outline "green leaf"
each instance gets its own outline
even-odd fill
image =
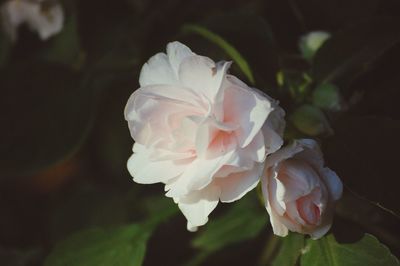
[[[205,250],[211,251],[215,251],[232,244],[256,237],[260,231],[266,228],[267,220],[267,213],[259,207],[259,203],[248,196],[233,204],[235,204],[227,213],[220,217],[210,220],[205,227],[194,239],[192,243],[194,247]]]
[[[334,111],[338,111],[341,109],[340,102],[341,102],[339,90],[335,85],[331,84],[327,83],[329,84],[323,84],[319,85],[313,92],[312,97],[313,106],[314,105],[322,109],[324,109]]]
[[[323,142],[323,149],[327,163],[330,168],[334,169],[348,187],[353,191],[377,205],[381,205],[400,215],[400,205],[398,199],[398,176],[393,173],[398,173],[398,151],[400,148],[400,121],[381,117],[367,116],[346,116],[336,121],[333,125],[335,133],[332,137]]]
[[[236,62],[238,66],[250,82],[254,84],[255,80],[249,65],[245,59],[233,46],[220,36],[199,25],[187,24],[181,29],[185,32],[190,33],[194,33],[198,34],[219,46],[221,48]]]
[[[94,115],[95,96],[90,87],[83,86],[79,83],[80,75],[67,68],[55,65],[37,64],[27,62],[25,65],[9,66],[0,73],[0,84],[3,94],[0,100],[0,110],[2,122],[7,126],[0,131],[1,146],[0,153],[0,171],[3,176],[27,175],[59,162],[74,153],[81,145],[90,130]]]
[[[345,87],[352,80],[360,74],[364,72],[371,66],[371,62],[376,59],[400,40],[400,30],[397,26],[399,22],[397,20],[380,18],[364,23],[359,24],[346,30],[333,35],[318,51],[314,59],[313,70],[313,77],[319,83],[335,83],[341,87]]]
[[[120,266],[137,266],[142,265],[146,250],[146,244],[151,232],[151,228],[138,224],[132,224],[132,225],[120,227],[112,229],[91,229],[79,232],[69,237],[56,246],[50,255],[46,259],[44,265],[47,266],[107,266],[111,265]]]
[[[276,256],[272,263],[272,266],[276,266],[289,265],[287,266],[295,265],[299,258],[301,254],[303,247],[304,247],[305,239],[304,235],[299,234],[295,233],[290,233],[289,235],[283,238],[281,238],[282,243],[277,255]]]
[[[192,244],[195,248],[199,249],[199,253],[187,264],[192,266],[197,265],[201,265],[208,256],[227,246],[247,240],[255,238],[261,231],[266,229],[266,224],[268,223],[266,211],[261,208],[255,193],[252,193],[234,204],[225,214],[217,218],[211,219],[198,235],[193,239]]]
[[[324,133],[331,133],[332,131],[328,122],[324,114],[321,110],[314,106],[308,104],[304,104],[295,110],[291,115],[290,119],[296,128],[303,133],[310,136],[316,136],[320,135]]]
[[[337,243],[333,235],[331,234],[318,240],[307,239],[303,255],[301,258],[301,266],[356,266],[360,265],[365,266],[379,266],[383,265],[388,266],[400,265],[398,260],[390,253],[389,249],[378,241],[374,236],[367,234],[358,242],[349,244],[341,244]]]
[[[165,221],[175,214],[179,213],[179,208],[178,210],[177,204],[175,204],[171,198],[168,198],[164,196],[154,196],[152,197],[146,198],[145,203],[144,201],[144,206],[148,213],[148,218],[147,222],[148,224],[156,226],[156,225]]]

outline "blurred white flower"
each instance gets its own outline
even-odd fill
[[[336,173],[324,166],[322,154],[316,142],[310,139],[296,140],[292,145],[285,147],[271,155],[266,159],[264,176],[262,179],[262,187],[266,208],[270,216],[270,220],[275,234],[281,236],[286,236],[288,231],[292,231],[310,235],[313,239],[317,239],[323,236],[329,230],[331,226],[334,207],[334,202],[340,198],[342,193],[342,183]]]
[[[299,46],[301,51],[303,55],[306,59],[312,59],[313,57],[317,51],[324,43],[326,41],[331,37],[330,33],[323,31],[315,31],[309,33],[305,35],[300,38]]]
[[[30,28],[32,30],[37,32],[42,40],[45,40],[61,31],[64,23],[64,15],[62,7],[58,2],[50,0],[8,0],[1,7],[1,13],[3,28],[10,36],[14,42],[17,38],[18,27],[22,24],[26,23]]]
[[[284,112],[276,102],[261,92],[251,88],[235,77],[226,73],[232,63],[226,62],[216,63],[208,57],[197,55],[179,41],[167,44],[167,54],[159,53],[152,57],[142,68],[139,81],[141,87],[132,94],[125,109],[125,115],[132,137],[136,142],[133,148],[134,153],[128,161],[128,169],[136,182],[144,184],[165,183],[166,196],[173,198],[188,221],[188,230],[194,230],[208,221],[208,216],[219,202],[232,202],[241,198],[258,184],[263,170],[263,163],[266,155],[278,150],[283,143],[282,136],[284,125]]]

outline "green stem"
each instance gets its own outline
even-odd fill
[[[281,243],[280,238],[271,233],[267,240],[264,248],[258,261],[257,265],[262,266],[266,265],[270,265],[273,257],[277,251],[280,244]]]

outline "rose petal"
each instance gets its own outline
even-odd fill
[[[262,128],[262,131],[264,135],[264,139],[267,155],[273,153],[279,149],[280,149],[283,144],[283,134],[285,126],[285,121],[284,119],[285,113],[282,108],[277,105],[273,107],[274,109],[269,115],[265,123]]]
[[[235,152],[235,150],[232,150],[224,155],[210,159],[195,159],[191,164],[187,166],[184,173],[174,183],[170,184],[170,190],[165,194],[169,197],[181,197],[189,193],[193,193],[193,190],[198,190],[202,189],[211,183],[215,175],[223,165],[227,164],[230,160]]]
[[[262,185],[262,191],[265,202],[265,206],[270,218],[271,225],[273,229],[274,234],[282,237],[287,236],[288,232],[288,228],[282,223],[280,218],[281,218],[272,207],[270,201],[270,193],[268,188],[269,186],[269,182],[267,177],[265,177],[261,179]]]
[[[146,148],[139,144],[135,142],[134,150],[139,151],[134,153],[129,159],[127,163],[128,170],[133,177],[135,182],[143,184],[151,184],[161,182],[166,182],[171,179],[183,173],[187,166],[186,166],[185,162],[190,163],[188,161],[180,160],[174,161],[170,160],[158,161],[151,161],[149,157],[151,155]]]
[[[168,43],[167,48],[166,48],[169,61],[170,64],[176,76],[178,78],[180,65],[185,58],[195,55],[196,54],[192,52],[190,48],[189,48],[185,45],[179,42],[175,41],[175,42]]]
[[[294,221],[294,222],[299,224],[300,225],[306,225],[306,223],[302,217],[301,216],[297,207],[297,205],[295,201],[290,201],[292,202],[287,202],[286,205],[287,210],[286,213],[290,219]]]
[[[131,133],[131,135],[135,141],[145,145],[150,145],[154,142],[160,139],[172,139],[172,131],[176,129],[181,123],[176,118],[199,114],[199,108],[178,98],[186,96],[188,95],[184,93],[180,94],[179,88],[168,86],[152,86],[140,89],[131,95],[125,108],[125,118],[128,122]],[[170,97],[165,96],[160,93],[162,90],[171,92]],[[180,116],[176,116],[178,112]],[[183,92],[186,90],[180,90]]]
[[[214,183],[221,188],[221,194],[220,198],[221,202],[229,203],[237,200],[241,198],[250,191],[256,187],[259,182],[263,169],[263,164],[257,164],[250,170],[232,174],[223,178],[217,178]]]
[[[224,98],[224,119],[234,124],[241,125],[239,129],[235,131],[239,146],[243,148],[247,146],[253,140],[255,136],[261,129],[268,116],[273,109],[269,100],[263,97],[255,91],[246,86],[247,87],[240,87],[235,83],[239,82],[243,84],[234,77],[228,74],[227,78],[229,84],[224,86],[226,86]]]
[[[340,179],[335,172],[328,168],[323,168],[322,173],[323,178],[324,176],[324,180],[326,183],[327,189],[328,189],[332,198],[332,200],[337,200],[341,198],[343,189],[343,185]]]
[[[229,62],[222,62],[222,64],[217,64],[209,58],[207,57],[195,55],[196,56],[188,56],[182,60],[179,70],[179,81],[186,87],[192,88],[197,94],[203,96],[205,101],[209,102],[210,106],[217,109],[212,111],[220,120],[223,114],[221,112],[223,108],[218,108],[221,104],[223,93],[220,91],[224,88],[221,85],[227,71],[231,63]]]
[[[215,186],[209,186],[199,191],[194,191],[188,195],[177,199],[178,205],[180,209],[188,221],[188,229],[194,229],[194,227],[201,226],[205,224],[208,220],[208,215],[214,210],[218,203],[218,199],[220,194],[219,188]]]
[[[168,56],[164,53],[158,53],[149,59],[147,63],[144,64],[141,70],[139,79],[139,83],[141,87],[152,85],[162,85],[160,84],[169,85],[179,85],[177,77],[173,70],[168,58]]]
[[[298,160],[294,159],[288,159],[281,163],[279,170],[279,174],[278,178],[282,185],[282,190],[277,191],[277,197],[285,201],[293,201],[308,194],[316,187],[320,185],[320,180],[318,175],[308,164],[303,161]]]

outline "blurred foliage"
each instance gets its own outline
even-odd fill
[[[254,238],[264,229],[264,231],[268,223],[267,219],[268,217],[264,209],[260,206],[254,193],[251,193],[243,198],[233,206],[226,213],[221,216],[209,221],[205,227],[192,241],[192,245],[200,251],[192,260],[188,265],[198,265],[206,259],[209,255],[218,251],[225,247],[236,243]]]
[[[335,240],[333,235],[328,235],[319,241],[307,240],[307,243],[302,252],[301,261],[301,265],[341,265],[345,266],[350,265],[369,265],[373,266],[384,265],[399,265],[399,261],[394,257],[386,247],[382,246],[374,236],[366,234],[359,242],[348,244],[338,244]]]
[[[400,256],[399,215],[397,153],[399,149],[400,124],[398,63],[400,59],[400,3],[396,0],[284,0],[217,1],[93,0],[61,0],[66,18],[62,32],[44,42],[25,26],[20,27],[18,40],[13,44],[4,31],[0,31],[0,189],[0,265],[12,266],[61,265],[223,265],[400,265],[393,255]],[[294,233],[284,238],[273,237],[266,212],[254,193],[233,204],[219,207],[207,225],[194,234],[186,232],[184,219],[173,202],[164,196],[161,186],[141,186],[134,184],[126,168],[126,162],[132,151],[132,141],[123,116],[124,106],[129,96],[137,87],[141,65],[152,55],[164,49],[166,42],[175,40],[182,41],[198,53],[215,59],[233,61],[232,73],[278,100],[287,113],[286,139],[315,136],[321,141],[327,163],[342,179],[346,187],[343,199],[338,204],[338,212],[332,233],[317,241]],[[323,30],[332,35],[314,54],[311,60],[303,55],[298,45],[300,38],[310,32]],[[361,233],[353,238],[354,231]]]
[[[142,265],[145,253],[147,240],[150,232],[141,226],[136,224],[132,224],[128,226],[105,231],[100,229],[92,229],[74,234],[58,245],[46,260],[44,265],[50,266],[67,265],[87,266],[104,265],[120,265],[133,266]]]

